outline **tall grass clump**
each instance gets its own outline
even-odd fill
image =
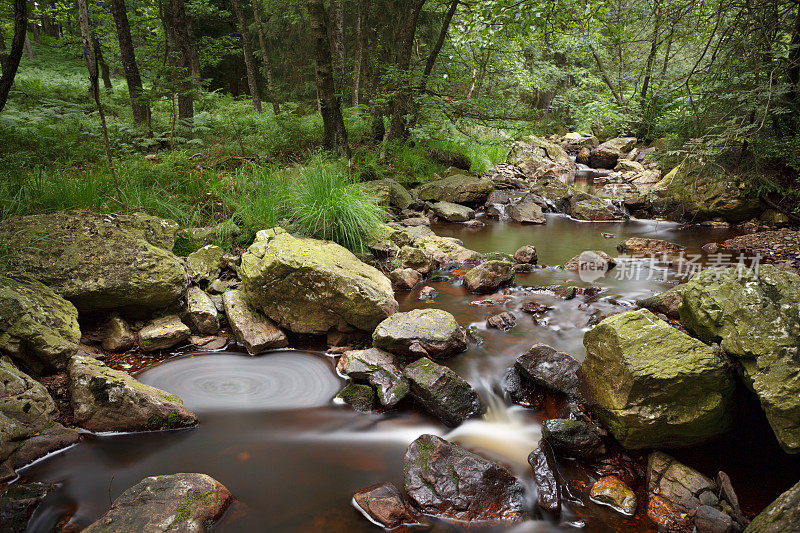
[[[352,176],[343,164],[314,156],[305,168],[300,169],[291,183],[287,198],[287,207],[291,229],[299,233],[336,242],[356,252],[365,250],[368,242],[376,236],[387,216],[386,210],[375,202]]]

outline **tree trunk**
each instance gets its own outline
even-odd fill
[[[104,87],[107,93],[113,93],[113,86],[110,79],[110,73],[108,65],[104,60],[99,40],[93,31],[91,36],[92,40],[92,43],[98,63],[100,67],[101,77],[103,81]]]
[[[257,73],[254,61],[252,45],[248,26],[238,0],[229,0],[235,14],[240,33],[249,88],[254,108],[257,113],[262,113],[262,107],[257,79]]]
[[[401,77],[400,86],[392,103],[391,115],[387,141],[403,139],[407,138],[407,130],[404,115],[409,108],[411,97],[410,73],[409,68],[418,18],[424,4],[426,0],[408,0],[406,4],[407,9],[403,11],[404,20],[399,33],[399,46],[396,65]]]
[[[119,192],[119,186],[116,180],[109,139],[108,137],[104,112],[100,101],[99,80],[97,59],[92,41],[92,34],[89,23],[88,0],[78,0],[79,14],[79,22],[83,46],[84,56],[86,62],[89,75],[91,94],[95,102],[101,121],[101,127],[105,145],[106,153],[108,159],[110,172]]]
[[[337,91],[342,95],[344,88],[344,61],[345,57],[344,50],[344,21],[343,0],[330,0],[330,34],[333,57],[333,62],[335,70],[335,86]]]
[[[268,93],[272,104],[274,113],[277,115],[280,111],[275,89],[274,84],[272,68],[266,45],[266,40],[260,16],[259,0],[251,0],[253,9],[254,19],[257,30],[262,59],[266,76]]]
[[[347,140],[347,134],[341,112],[340,103],[335,91],[332,67],[330,42],[327,27],[327,17],[324,5],[324,0],[308,0],[308,5],[310,20],[310,28],[313,44],[316,67],[315,71],[316,83],[319,97],[318,101],[323,119],[323,144],[326,148],[336,152],[342,156],[349,158],[350,152]]]
[[[132,102],[133,121],[138,124],[147,122],[150,114],[150,109],[148,104],[142,101],[143,86],[135,55],[126,8],[125,0],[111,0],[111,9],[117,31],[121,60],[127,82],[129,94]]]
[[[14,33],[9,53],[3,62],[2,69],[2,76],[0,76],[0,113],[5,106],[11,88],[21,59],[27,36],[27,4],[26,0],[14,0]]]
[[[444,19],[437,41],[434,46],[429,55],[426,64],[419,86],[419,91],[424,92],[426,88],[429,76],[432,72],[435,62],[441,50],[447,35],[453,17],[461,0],[452,0]]]
[[[794,105],[794,122],[792,125],[792,132],[795,133],[800,129],[800,118],[797,117],[800,112],[800,3],[799,1],[796,15],[794,28],[791,41],[791,50],[789,58],[788,78],[791,85],[789,96],[790,105]]]
[[[611,91],[617,103],[620,107],[624,107],[622,99],[620,94],[614,86],[612,81],[598,53],[593,45],[589,45],[590,50],[600,71],[602,79]]]
[[[358,116],[359,97],[364,51],[364,39],[365,33],[363,30],[363,25],[366,9],[365,0],[358,0],[357,9],[355,31],[355,42],[356,46],[354,64],[352,105],[355,109],[356,116]]]
[[[193,100],[194,78],[192,74],[193,69],[192,62],[192,51],[188,31],[188,24],[185,11],[184,0],[171,0],[171,21],[173,39],[177,54],[175,64],[177,68],[178,86],[178,102],[179,118],[187,123],[191,123],[194,115]]]
[[[26,55],[29,60],[33,60],[34,56],[32,45],[27,32],[26,30],[24,37],[24,48],[25,46]]]

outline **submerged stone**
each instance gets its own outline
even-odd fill
[[[177,474],[148,477],[127,490],[114,501],[110,509],[99,519],[83,531],[87,533],[130,533],[175,531],[196,532],[210,531],[215,523],[223,514],[233,500],[231,493],[219,482],[207,475],[195,473],[179,473]]]
[[[451,313],[438,309],[416,309],[405,313],[397,313],[380,323],[373,333],[373,345],[378,348],[410,358],[414,359],[427,356],[434,358],[447,358],[464,351],[467,346],[465,334]]]
[[[712,348],[672,327],[647,310],[618,314],[606,319],[585,334],[584,339],[587,354],[578,371],[582,391],[593,410],[618,441],[628,448],[647,448],[663,446],[690,446],[707,440],[726,431],[732,422],[730,403],[735,383],[722,358]]]
[[[362,262],[348,250],[332,242],[292,236],[280,228],[259,232],[256,241],[242,257],[240,272],[243,288],[250,304],[283,327],[297,333],[322,334],[333,328],[343,331],[354,328],[371,332],[379,322],[396,312],[398,308],[389,279],[376,269]]]
[[[412,396],[429,412],[450,426],[455,426],[472,416],[479,413],[483,410],[479,397],[471,385],[452,370],[444,366],[437,364],[426,358],[422,358],[404,367],[403,376],[410,381]]]
[[[427,434],[419,437],[408,447],[403,462],[405,489],[408,495],[425,514],[443,518],[464,521],[518,522],[523,520],[525,515],[524,489],[520,482],[504,467],[436,436]]]

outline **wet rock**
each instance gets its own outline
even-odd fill
[[[28,530],[28,522],[38,506],[48,493],[54,489],[55,485],[48,483],[34,482],[25,484],[15,483],[7,488],[0,498],[0,532],[5,533],[23,532]]]
[[[637,505],[637,500],[634,493],[622,480],[615,476],[611,475],[602,477],[595,482],[590,491],[590,498],[596,503],[610,507],[616,511],[628,516],[634,516]]]
[[[572,356],[564,352],[560,352],[549,346],[542,344],[536,344],[517,358],[515,366],[524,377],[535,385],[560,392],[570,396],[577,396],[579,384],[577,374],[579,363]]]
[[[361,187],[369,194],[376,199],[380,205],[397,207],[401,209],[406,209],[415,202],[407,190],[399,183],[392,179],[388,178],[386,179],[362,182]]]
[[[419,437],[408,448],[404,457],[405,489],[407,494],[425,514],[443,518],[465,521],[517,522],[522,521],[525,515],[524,488],[516,478],[502,466],[436,436],[427,434]]]
[[[194,331],[202,335],[211,335],[216,334],[219,330],[219,321],[217,309],[209,296],[199,287],[194,286],[189,289],[187,297],[187,308],[184,317],[186,321]]]
[[[670,326],[646,309],[618,314],[607,318],[583,336],[587,354],[578,371],[582,392],[595,413],[619,442],[628,448],[649,448],[663,446],[691,446],[725,432],[733,419],[729,404],[736,384],[724,361],[714,349]]]
[[[513,281],[515,273],[513,263],[502,261],[493,260],[481,264],[473,268],[464,274],[464,284],[469,292],[483,294],[494,292]]]
[[[516,325],[516,318],[511,312],[504,312],[492,316],[487,319],[487,326],[493,328],[499,329],[504,332],[509,330]]]
[[[590,164],[591,156],[591,149],[588,147],[582,147],[576,156],[576,163],[586,165],[588,166]]]
[[[610,270],[616,266],[616,261],[603,251],[597,250],[592,251],[585,251],[569,260],[564,266],[566,270],[578,272],[581,278],[587,281],[593,281],[602,277]]]
[[[415,270],[423,275],[427,274],[439,267],[439,262],[434,258],[433,253],[423,249],[410,246],[403,246],[400,251],[399,258],[403,267]]]
[[[555,453],[561,457],[584,459],[593,459],[604,455],[606,450],[598,430],[594,425],[583,420],[561,419],[548,419],[542,425],[542,435],[552,447]]]
[[[11,277],[0,274],[0,351],[10,356],[25,367],[37,373],[51,372],[65,369],[69,359],[77,350],[81,335],[78,323],[78,312],[72,304],[41,283],[26,276]]]
[[[389,272],[389,278],[395,290],[410,290],[419,283],[422,278],[419,272],[410,268],[399,268]]]
[[[68,368],[70,399],[76,425],[95,432],[116,431],[159,430],[186,427],[196,425],[197,421],[196,415],[184,407],[180,398],[162,390],[140,383],[125,372],[111,369],[101,362],[91,357],[83,355],[76,355],[72,359]]]
[[[617,248],[619,252],[634,255],[679,253],[685,249],[684,247],[664,240],[648,238],[632,237],[620,244]]]
[[[702,505],[696,509],[694,517],[694,525],[698,533],[731,533],[733,530],[733,520],[729,515],[709,505]]]
[[[432,210],[436,216],[449,222],[464,222],[473,219],[475,216],[475,211],[468,207],[454,203],[441,201],[433,204]]]
[[[800,531],[800,482],[799,482],[781,495],[757,516],[750,524],[745,531],[747,533],[795,533]]]
[[[187,340],[191,334],[191,330],[181,320],[176,314],[150,320],[139,332],[139,344],[141,349],[146,352],[169,349]]]
[[[664,292],[645,299],[637,300],[636,305],[649,310],[655,313],[660,313],[665,315],[670,318],[679,319],[679,309],[682,299],[682,294],[686,284],[682,284],[671,288]]]
[[[370,412],[374,404],[375,396],[375,392],[370,385],[360,384],[351,381],[337,394],[336,399],[341,401],[350,406],[355,410],[359,412]]]
[[[585,192],[577,191],[570,197],[565,209],[566,213],[578,220],[591,221],[603,221],[616,220],[623,217],[622,213],[613,205],[598,197]]]
[[[419,295],[418,300],[434,300],[438,296],[438,292],[434,288],[430,286],[426,286],[421,289]]]
[[[485,202],[494,187],[490,179],[482,178],[464,171],[450,168],[443,178],[429,182],[418,187],[419,197],[421,201],[441,201],[465,204],[476,204]]]
[[[214,524],[223,514],[234,499],[227,488],[214,479],[204,474],[192,473],[179,473],[177,474],[148,477],[127,490],[114,501],[110,509],[99,519],[83,531],[87,533],[128,533],[177,531],[194,532],[202,532],[211,530]]]
[[[771,427],[783,449],[790,453],[800,453],[800,374],[797,370],[800,349],[800,275],[769,265],[760,265],[757,272],[747,269],[713,268],[697,274],[687,283],[683,293],[679,312],[682,326],[706,342],[719,342],[723,350],[740,361],[745,384],[757,394]]]
[[[685,515],[704,505],[703,500],[716,502],[716,493],[718,488],[711,479],[677,461],[670,456],[661,452],[654,452],[648,457],[647,474],[648,498],[648,515],[653,522],[662,527],[669,528],[683,523]]]
[[[538,261],[538,257],[537,252],[534,246],[530,245],[525,245],[516,250],[513,256],[514,260],[518,263],[531,264],[536,264]]]
[[[439,365],[426,358],[422,358],[410,364],[403,370],[403,376],[410,381],[412,396],[429,412],[450,426],[456,426],[468,418],[483,411],[479,397],[473,388],[455,372],[445,366]]]
[[[529,455],[528,461],[533,471],[534,479],[538,489],[538,493],[537,502],[540,508],[557,513],[560,509],[561,502],[559,482],[557,476],[557,469],[555,459],[549,446],[545,441],[540,446]]]
[[[37,246],[11,246],[13,268],[37,279],[74,304],[79,311],[88,311],[134,307],[154,310],[168,306],[178,301],[185,294],[188,284],[186,270],[181,260],[172,254],[177,225],[173,222],[141,214],[122,215],[97,213],[86,211],[68,211],[49,214],[16,217],[0,222],[0,239],[8,243],[22,242],[37,243]]]
[[[397,313],[380,323],[372,334],[373,345],[384,350],[414,359],[421,357],[447,358],[466,350],[466,336],[451,313],[438,309],[416,309],[406,313]]]
[[[225,313],[232,330],[237,337],[251,355],[260,353],[268,349],[288,347],[288,340],[285,333],[268,318],[258,311],[251,307],[243,291],[239,290],[229,290],[223,294],[223,300],[225,307]]]
[[[507,207],[505,212],[507,216],[516,222],[524,224],[546,224],[546,219],[543,213],[543,209],[541,204],[545,203],[541,197],[532,194],[528,194],[517,202]]]
[[[339,360],[337,366],[338,371],[353,379],[367,381],[377,389],[378,397],[383,406],[392,407],[405,397],[409,390],[408,380],[403,375],[402,369],[394,354],[375,348],[364,350],[346,351]]]
[[[190,274],[196,283],[209,283],[219,277],[223,266],[223,257],[225,253],[220,247],[213,245],[207,245],[192,253],[187,256],[187,265],[189,266]]]
[[[525,303],[521,306],[521,310],[526,313],[530,314],[539,315],[546,313],[548,311],[552,310],[552,308],[538,302],[530,301]]]
[[[103,330],[104,336],[101,344],[104,349],[111,352],[123,352],[133,347],[137,339],[136,335],[131,329],[128,323],[117,313],[113,313],[104,326]]]
[[[618,137],[609,140],[601,144],[592,150],[590,163],[593,168],[613,169],[616,165],[619,159],[623,158],[627,153],[635,147],[637,139],[630,137]]]
[[[356,492],[353,499],[358,508],[372,521],[387,529],[394,529],[402,526],[413,529],[417,527],[431,527],[429,521],[407,503],[400,492],[392,483],[384,482],[367,487]]]
[[[382,320],[396,312],[398,308],[390,282],[380,271],[358,260],[350,251],[332,242],[292,236],[279,227],[258,232],[255,242],[242,257],[242,264],[239,270],[244,291],[251,306],[262,312],[279,325],[296,333],[322,334],[334,327],[342,331],[349,327],[370,332]]]

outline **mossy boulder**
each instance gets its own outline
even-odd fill
[[[189,268],[190,274],[196,283],[209,283],[216,279],[220,274],[223,264],[223,257],[225,253],[223,249],[212,244],[209,244],[188,255],[186,260]]]
[[[682,301],[682,293],[685,288],[685,284],[680,284],[663,292],[644,299],[637,300],[636,305],[649,310],[655,313],[661,313],[670,318],[679,319],[679,308]]]
[[[281,326],[297,333],[322,334],[333,328],[343,331],[355,329],[372,331],[377,324],[397,311],[398,307],[389,279],[378,270],[362,262],[348,250],[332,242],[292,236],[279,227],[272,230],[259,232],[256,241],[242,257],[240,272],[243,289],[251,305],[262,312]]]
[[[708,269],[696,275],[686,284],[679,309],[681,324],[705,342],[719,342],[725,352],[739,359],[745,384],[758,395],[769,422],[781,446],[789,453],[800,453],[800,323],[800,275],[771,265],[760,265],[758,270],[725,268]]]
[[[250,305],[242,290],[228,290],[222,295],[225,312],[228,321],[237,338],[251,355],[255,355],[269,349],[282,348],[288,346],[288,340],[285,333],[279,328],[267,317]]]
[[[75,425],[95,432],[114,431],[160,430],[194,426],[197,422],[196,416],[184,406],[178,397],[162,390],[141,383],[125,372],[109,368],[103,363],[87,355],[77,355],[72,358],[68,369],[70,400],[74,413]]]
[[[347,375],[350,379],[368,381],[370,385],[375,387],[381,404],[387,407],[392,407],[405,397],[409,391],[409,384],[407,379],[403,376],[401,363],[394,354],[375,348],[363,350],[354,350],[345,352],[336,365],[340,373]]]
[[[617,220],[623,218],[623,215],[619,209],[610,203],[594,195],[580,191],[576,191],[569,199],[565,207],[565,212],[577,220],[592,221],[602,221]]]
[[[179,473],[177,474],[148,477],[127,490],[115,500],[107,512],[83,531],[89,533],[131,533],[176,531],[193,532],[203,532],[212,530],[214,524],[223,514],[234,498],[226,487],[208,475],[195,473]]]
[[[412,396],[429,412],[440,419],[444,423],[449,426],[456,426],[468,418],[483,411],[479,396],[470,384],[449,368],[435,363],[427,358],[421,358],[407,366],[403,371],[403,375],[410,383]]]
[[[782,494],[756,517],[745,530],[746,533],[796,533],[800,531],[800,481],[788,490]]]
[[[508,285],[513,281],[515,273],[514,263],[505,261],[492,260],[483,263],[471,269],[464,274],[464,284],[468,291],[474,293],[489,293],[494,292],[504,286]]]
[[[464,222],[475,218],[475,211],[469,207],[459,204],[443,201],[435,202],[431,209],[437,217],[449,222]]]
[[[139,345],[143,351],[148,352],[168,349],[176,346],[188,339],[191,334],[190,328],[183,323],[178,315],[169,315],[167,316],[155,318],[147,323],[138,333]]]
[[[336,399],[343,402],[359,412],[370,412],[373,408],[375,397],[375,392],[371,386],[364,384],[356,383],[351,381],[337,394]]]
[[[38,374],[57,371],[65,369],[70,357],[76,353],[81,336],[78,321],[78,312],[74,305],[41,283],[26,276],[11,276],[0,275],[0,352],[9,355],[26,368]]]
[[[495,187],[489,178],[481,178],[473,174],[455,169],[450,171],[445,177],[429,182],[418,187],[419,199],[425,201],[441,201],[464,204],[476,204],[485,202]]]
[[[184,264],[171,252],[178,226],[174,222],[142,214],[122,215],[97,213],[85,211],[66,211],[49,214],[16,217],[0,222],[0,238],[11,245],[11,259],[13,268],[40,281],[74,304],[80,312],[124,308],[157,309],[171,305],[184,296],[188,287],[188,280]]]
[[[531,179],[537,179],[546,175],[559,176],[570,178],[574,176],[575,164],[570,158],[566,151],[557,144],[536,136],[529,136],[516,143],[511,149],[507,158],[507,162],[519,168],[523,175]]]
[[[384,350],[413,359],[421,357],[446,358],[464,351],[467,345],[466,336],[453,315],[448,312],[438,309],[416,309],[405,313],[397,313],[383,321],[378,325],[373,333],[373,345]]]
[[[414,201],[410,193],[398,182],[392,179],[388,178],[387,179],[368,181],[361,184],[362,189],[376,199],[380,205],[397,207],[401,209],[407,209]]]
[[[486,525],[490,523],[515,523],[524,520],[526,506],[525,491],[521,483],[502,465],[466,450],[435,435],[425,434],[416,439],[407,449],[403,461],[405,488],[407,494],[423,513],[442,518],[469,522],[478,521]]]
[[[730,404],[735,382],[724,361],[714,349],[667,324],[646,309],[618,314],[604,320],[583,336],[587,354],[578,371],[582,393],[594,411],[617,440],[628,449],[689,446],[705,441],[726,431],[732,422]]]

